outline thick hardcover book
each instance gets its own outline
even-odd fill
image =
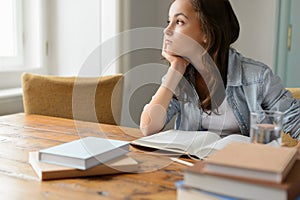
[[[212,172],[217,173],[234,176],[249,178],[253,178],[267,181],[280,182],[285,178],[296,160],[297,150],[296,148],[280,147],[275,147],[267,145],[250,143],[248,144],[235,142],[228,145],[228,146],[217,152],[208,158],[206,160],[205,170]]]
[[[219,194],[206,191],[191,187],[185,185],[184,181],[180,181],[175,184],[176,186],[177,200],[198,200],[196,199],[203,200],[239,200],[236,198]]]
[[[184,177],[185,185],[207,191],[211,192],[243,199],[256,199],[289,200],[293,200],[300,195],[300,160],[297,160],[290,171],[286,179],[281,183],[272,182],[240,177],[219,174],[211,172],[208,172],[204,170],[205,165],[203,161],[197,162],[194,166],[187,168],[184,172]]]
[[[131,142],[132,145],[152,148],[160,150],[167,151],[180,154],[184,154],[192,156],[199,158],[204,158],[223,148],[227,145],[235,141],[250,143],[250,138],[246,136],[235,134],[230,135],[222,138],[217,134],[212,132],[206,131],[191,131],[173,130],[169,130],[162,132],[149,136],[143,137]]]
[[[114,140],[110,139],[93,137],[86,137],[74,141],[65,143],[52,147],[45,149],[39,151],[39,160],[42,162],[70,167],[84,170],[90,168],[99,164],[104,163],[118,157],[127,154],[129,151],[130,143],[125,141]]]
[[[130,157],[125,155],[114,159],[104,164],[101,164],[86,170],[81,170],[64,166],[45,163],[38,161],[38,152],[29,152],[29,162],[32,167],[39,178],[41,180],[59,179],[66,178],[72,178],[81,177],[94,176],[111,174],[128,173],[132,173],[137,172],[138,168],[138,162]]]

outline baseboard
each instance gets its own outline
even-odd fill
[[[23,112],[24,108],[23,110],[22,93],[22,89],[20,88],[11,88],[13,89],[8,89],[0,90],[0,115],[4,115],[9,114]]]

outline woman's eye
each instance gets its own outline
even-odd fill
[[[183,25],[185,23],[181,20],[177,20],[177,24],[179,25]]]
[[[182,20],[176,20],[176,24],[181,25],[185,24],[184,23],[184,21]],[[171,22],[171,20],[167,20],[167,24],[170,24]]]

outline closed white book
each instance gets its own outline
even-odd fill
[[[138,168],[138,162],[129,156],[125,155],[126,156],[121,156],[105,163],[106,164],[100,164],[94,167],[90,168],[86,170],[81,170],[69,167],[59,165],[55,165],[42,162],[39,162],[38,157],[38,152],[29,152],[29,162],[32,167],[40,180],[47,180],[67,178],[73,178],[104,175],[110,174],[131,173],[137,172]]]
[[[107,162],[113,159],[126,154],[129,152],[130,143],[126,141],[115,140],[103,138],[93,137],[86,137],[74,141],[65,143],[52,147],[45,149],[39,151],[39,161],[48,163],[53,164],[65,166],[79,169],[84,170],[90,168],[99,164]]]

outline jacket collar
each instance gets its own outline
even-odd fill
[[[242,65],[241,61],[242,57],[235,49],[231,48],[229,50],[228,69],[227,82],[227,86],[238,86],[242,85]]]

